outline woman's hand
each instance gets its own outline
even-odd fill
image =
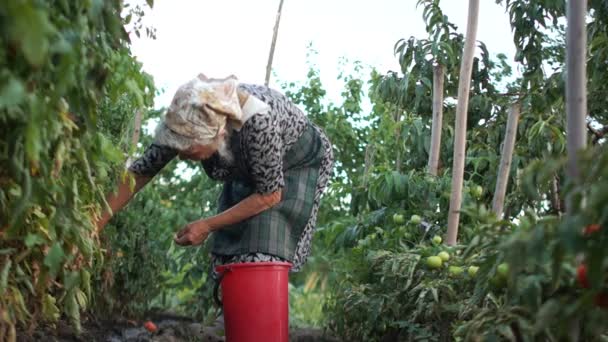
[[[188,224],[175,235],[174,240],[176,244],[183,246],[198,245],[204,242],[207,238],[211,232],[211,228],[206,222],[205,220],[198,220]]]

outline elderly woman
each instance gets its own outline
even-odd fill
[[[184,246],[202,244],[212,232],[212,257],[214,265],[240,262],[287,261],[293,264],[292,271],[297,271],[304,265],[310,252],[320,198],[327,185],[333,166],[333,156],[330,142],[324,133],[317,127],[291,102],[283,94],[264,86],[239,84],[234,76],[223,79],[209,79],[202,74],[181,87],[176,93],[163,121],[157,129],[154,143],[128,168],[135,178],[134,193],[126,181],[119,185],[117,193],[107,196],[111,209],[116,212],[176,155],[183,159],[200,161],[207,175],[212,179],[224,182],[218,205],[218,214],[189,223],[175,235],[175,243]],[[110,213],[104,213],[97,224],[101,229],[111,217]]]

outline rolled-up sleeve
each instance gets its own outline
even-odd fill
[[[177,151],[169,147],[155,144],[151,144],[145,151],[142,156],[135,160],[129,167],[129,171],[137,175],[149,177],[155,176],[167,164],[177,155]]]

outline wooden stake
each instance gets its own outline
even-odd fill
[[[462,195],[465,155],[466,151],[466,138],[467,116],[472,67],[476,43],[476,38],[478,22],[479,4],[479,0],[469,0],[469,5],[467,29],[463,54],[459,78],[458,97],[458,101],[456,111],[455,135],[453,160],[452,185],[450,203],[450,207],[448,215],[447,242],[448,245],[455,245],[457,240],[458,229]]]
[[[279,6],[277,14],[274,28],[273,32],[273,36],[270,51],[267,65],[266,69],[265,84],[267,87],[269,83],[272,66],[274,53],[277,39],[279,26],[283,3],[284,0],[280,0]]]
[[[567,11],[567,74],[566,97],[567,123],[567,141],[568,161],[567,174],[571,181],[579,178],[578,161],[577,155],[580,151],[585,148],[587,143],[586,128],[587,103],[586,92],[586,43],[587,39],[585,18],[587,11],[587,0],[569,0]],[[570,211],[571,204],[566,202],[566,210]]]
[[[433,82],[433,107],[432,128],[430,150],[428,166],[429,173],[437,177],[441,140],[443,112],[443,100],[444,66],[440,64],[434,65]]]
[[[511,165],[513,153],[517,132],[518,121],[520,113],[520,103],[516,103],[511,106],[508,117],[506,131],[503,144],[499,169],[493,201],[493,211],[500,220],[503,215],[504,203]]]

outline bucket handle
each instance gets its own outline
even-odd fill
[[[221,298],[219,296],[219,289],[221,285],[221,283],[224,277],[227,272],[231,271],[231,269],[230,268],[226,268],[222,273],[218,272],[219,275],[215,283],[213,292],[213,296],[216,304],[219,308],[223,308],[223,302]]]

